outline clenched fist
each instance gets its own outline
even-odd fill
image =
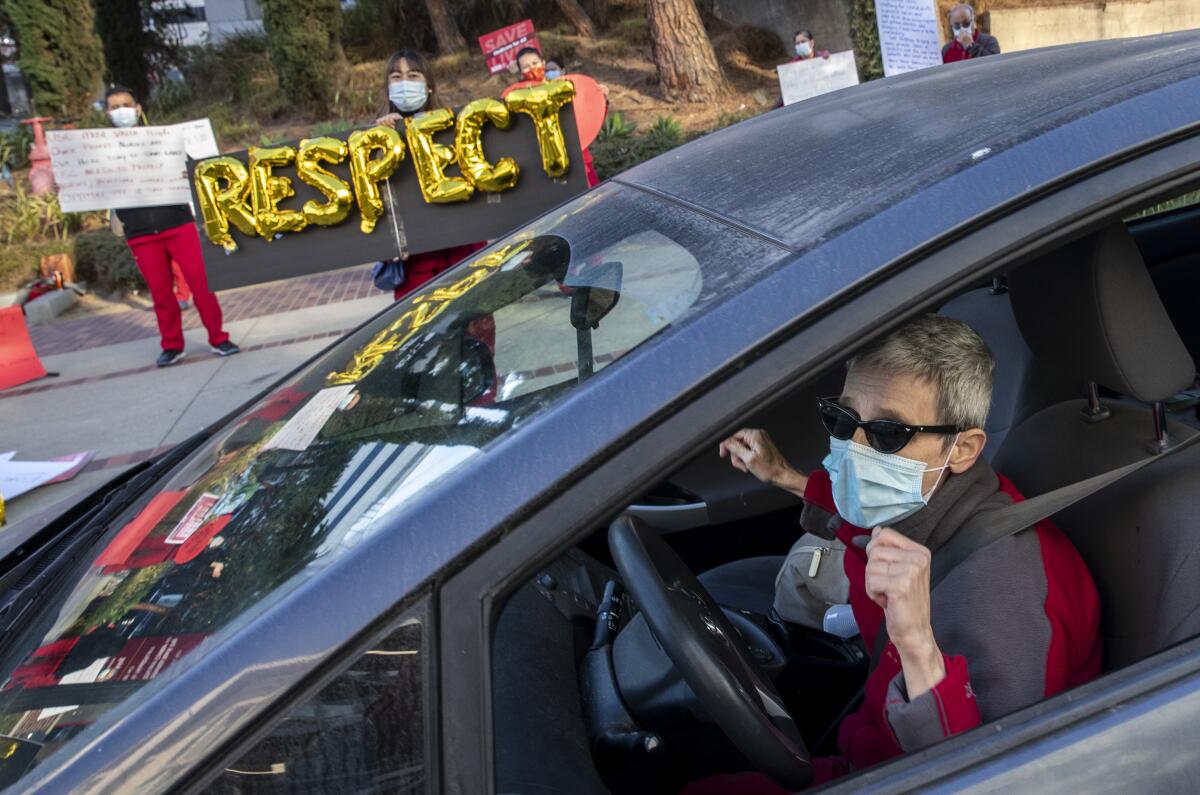
[[[865,588],[868,596],[884,610],[888,634],[900,655],[910,700],[933,688],[945,675],[944,662],[933,635],[930,608],[930,574],[931,554],[928,548],[907,538],[891,528],[876,527],[866,548],[868,559],[865,574]]]

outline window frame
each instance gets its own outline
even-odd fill
[[[640,488],[664,476],[703,445],[713,446],[743,418],[772,400],[772,396],[798,388],[866,342],[860,330],[874,326],[882,335],[918,312],[950,298],[955,292],[1123,217],[1122,211],[1200,186],[1200,137],[1196,126],[1092,165],[1083,173],[1069,173],[1039,194],[979,218],[891,264],[866,283],[832,298],[819,314],[797,319],[776,338],[762,342],[739,370],[713,376],[703,393],[604,461],[562,493],[554,497],[445,584],[440,593],[445,620],[441,624],[443,646],[462,652],[442,656],[442,680],[455,682],[455,698],[442,700],[442,728],[447,767],[456,771],[445,792],[466,795],[496,792],[490,662],[494,627],[505,599],[543,564],[580,541],[598,523],[638,497]],[[980,762],[977,742],[988,733],[986,728],[888,764],[874,780],[879,784],[900,765],[922,765],[922,775],[953,774]],[[1061,728],[1068,693],[1017,714],[1029,716],[1025,734],[1036,736]],[[1111,693],[1151,686],[1156,667],[1149,663],[1107,675],[1088,687]],[[1184,662],[1200,674],[1200,640]],[[797,273],[804,257],[781,269]],[[1096,709],[1105,710],[1111,704],[1100,697]],[[1004,753],[993,744],[988,753]]]
[[[202,795],[224,770],[253,748],[283,722],[291,710],[313,697],[347,670],[364,654],[418,613],[422,624],[425,714],[425,764],[427,772],[427,793],[442,792],[440,713],[440,634],[437,618],[440,602],[433,588],[423,588],[406,597],[400,605],[386,613],[354,641],[330,656],[315,673],[282,696],[229,742],[218,749],[181,784],[171,791],[185,795]]]

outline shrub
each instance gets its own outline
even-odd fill
[[[294,107],[325,114],[332,105],[337,85],[334,72],[342,66],[343,57],[340,43],[341,27],[341,8],[339,0],[261,0],[264,26],[268,39],[268,52],[279,78],[279,87]]]
[[[65,236],[64,217],[55,194],[34,195],[22,182],[17,182],[12,191],[0,197],[0,233],[5,244],[61,239]]]
[[[634,134],[635,124],[626,121],[619,113],[614,113],[606,121],[590,150],[598,176],[602,179],[607,179],[635,165],[663,153],[683,143],[684,134],[681,124],[674,117],[660,115],[643,134]]]
[[[145,288],[144,282],[138,269],[132,253],[125,241],[106,229],[99,229],[79,234],[74,241],[74,257],[77,277],[91,286],[111,292]]]
[[[879,41],[875,5],[874,0],[850,0],[850,30],[860,79],[864,82],[883,77],[882,55]]]
[[[183,72],[192,101],[208,106],[232,105],[239,108],[251,109],[260,116],[270,115],[284,107],[285,103],[278,90],[278,78],[269,56],[266,35],[260,32],[242,32],[224,39],[221,44],[186,48]]]
[[[93,97],[104,68],[101,44],[94,28],[94,12],[90,0],[4,0],[3,9],[18,41],[20,49],[19,64],[30,88],[32,102],[38,113],[65,116],[77,114],[85,109]]]
[[[6,164],[14,171],[30,167],[29,154],[33,141],[33,133],[30,125],[20,124],[12,132],[5,134],[0,134],[0,167]]]

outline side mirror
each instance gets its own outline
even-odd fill
[[[585,283],[572,286],[570,316],[570,322],[575,329],[582,331],[597,328],[600,320],[608,314],[616,305],[620,297],[620,290],[623,273],[623,264],[618,261],[609,261],[586,269],[577,275],[577,280]]]

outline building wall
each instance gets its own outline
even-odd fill
[[[1151,35],[1200,27],[1200,0],[1108,0],[1108,2],[1083,2],[1065,5],[1050,5],[1033,8],[1005,8],[998,2],[990,3],[991,31],[999,40],[1003,52],[1009,52],[1083,41]]]
[[[210,43],[216,44],[238,32],[262,32],[262,12],[257,0],[205,0],[206,18],[208,26],[208,39]]]

